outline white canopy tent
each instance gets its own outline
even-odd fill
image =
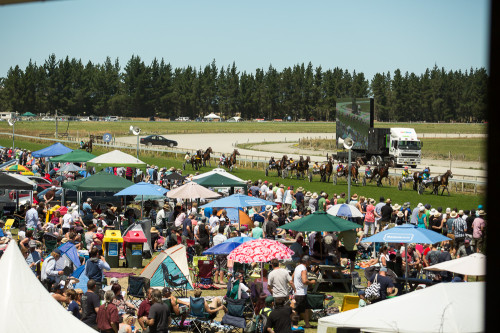
[[[146,169],[146,163],[140,160],[133,156],[118,150],[114,150],[110,152],[96,157],[92,159],[87,162],[87,168],[94,167],[98,170],[108,167],[121,167],[119,166]]]
[[[219,119],[220,121],[221,117],[216,115],[217,114],[211,113],[210,114],[204,117],[204,119],[212,120]]]
[[[397,332],[401,333],[448,332],[484,332],[483,316],[485,309],[484,303],[485,283],[481,282],[469,282],[467,283],[442,283],[364,307],[351,310],[323,318],[318,321],[318,333],[326,333],[328,328],[358,328],[363,332]],[[419,312],[421,318],[417,319]]]
[[[245,181],[221,168],[216,168],[212,170],[193,177],[192,179],[195,180],[204,178],[210,176],[214,174],[220,174],[224,176],[225,177],[232,179],[236,181],[245,182]]]
[[[486,275],[486,255],[479,253],[475,253],[468,256],[457,259],[447,261],[434,265],[424,268],[425,270],[438,271],[447,271],[460,274],[467,275],[478,276],[482,276]]]
[[[37,332],[61,332],[84,333],[95,333],[95,331],[75,317],[63,307],[51,296],[37,279],[27,264],[15,242],[11,241],[0,261],[0,320],[2,324],[1,332],[24,332],[28,333]]]

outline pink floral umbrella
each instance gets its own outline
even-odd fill
[[[290,259],[294,252],[283,244],[277,241],[266,239],[258,239],[246,242],[236,248],[228,255],[227,259],[242,263],[264,262],[268,262],[273,259],[277,259],[281,260]]]

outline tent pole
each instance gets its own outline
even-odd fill
[[[141,195],[141,220],[143,217],[143,203],[144,197],[145,196]]]

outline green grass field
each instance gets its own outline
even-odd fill
[[[419,195],[408,186],[401,191],[397,189],[396,184],[389,185],[385,182],[383,187],[377,187],[375,183],[372,184],[368,183],[365,187],[358,185],[352,185],[351,192],[360,195],[377,199],[381,196],[392,199],[393,203],[397,203],[401,204],[408,201],[414,206],[420,202],[430,204],[434,207],[458,207],[462,209],[470,209],[476,207],[480,204],[485,204],[485,198],[481,195],[465,194],[452,192],[452,196],[436,196],[431,194],[429,189],[423,195]],[[319,182],[319,175],[314,175],[312,183],[306,180],[286,179],[284,180],[276,176],[276,171],[271,170],[267,178],[263,170],[247,169],[238,168],[234,170],[233,174],[245,180],[250,179],[254,181],[260,179],[275,183],[284,183],[287,187],[292,185],[296,188],[302,186],[306,191],[317,192],[325,191],[331,196],[335,193],[339,194],[343,192],[347,194],[347,183],[345,179],[339,179],[338,186],[331,183],[323,183]],[[147,163],[160,166],[182,168],[182,161],[173,159],[171,156],[162,155],[144,154],[139,158]],[[32,150],[39,150],[50,145],[26,141],[16,140],[16,146]],[[0,145],[4,146],[11,145],[12,141],[4,137],[0,137]],[[96,149],[92,152],[97,155],[107,152],[105,149]],[[186,166],[186,173],[195,173],[190,166]],[[201,172],[209,171],[212,168],[204,167]],[[70,146],[72,148],[77,148],[76,145]],[[132,151],[126,151],[129,153],[135,153]]]
[[[91,134],[100,135],[108,132],[115,136],[129,135],[129,127],[133,125],[141,128],[143,134],[193,133],[256,133],[260,132],[271,133],[281,132],[320,133],[334,133],[336,128],[334,122],[265,122],[261,123],[251,122],[230,123],[226,122],[203,123],[199,122],[176,122],[158,121],[154,122],[144,121],[122,121],[118,122],[68,122],[59,122],[58,133],[68,133],[72,136],[87,137]],[[412,127],[419,133],[486,133],[487,129],[485,124],[441,124],[407,123],[376,123],[375,127]],[[55,122],[33,121],[18,121],[15,126],[16,133],[30,135],[51,134],[55,133]],[[12,128],[5,122],[0,122],[0,132],[11,132]]]
[[[457,160],[473,161],[482,162],[486,161],[486,152],[487,138],[473,138],[469,139],[449,138],[445,139],[441,138],[425,138],[421,140],[423,144],[422,149],[422,157],[430,159],[449,159],[450,151],[452,159]],[[324,150],[335,150],[336,145],[335,140],[327,139],[303,139],[298,146],[305,149]],[[255,145],[255,143],[247,145],[246,149],[252,149],[248,146]]]

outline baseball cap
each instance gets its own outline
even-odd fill
[[[56,249],[58,248],[55,249],[51,252],[57,253],[55,254],[61,255],[61,253],[60,249]]]
[[[381,267],[380,270],[382,272],[387,272],[388,271],[386,267]]]
[[[365,291],[364,290],[360,290],[359,292],[358,290],[358,296],[365,295]]]

